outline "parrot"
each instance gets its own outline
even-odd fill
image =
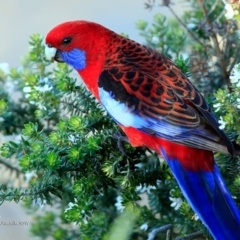
[[[156,50],[120,35],[109,29],[97,23],[83,20],[76,20],[62,23],[52,28],[47,34],[45,40],[45,49],[46,59],[68,64],[77,71],[88,89],[122,130],[126,135],[131,145],[135,147],[147,147],[163,157],[171,170],[185,198],[193,210],[207,228],[214,239],[221,240],[234,239],[240,239],[240,212],[229,191],[214,160],[214,152],[236,155],[236,147],[219,126],[218,120],[202,95],[176,65],[167,57]]]

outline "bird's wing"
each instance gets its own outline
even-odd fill
[[[175,142],[192,147],[219,151],[224,142],[231,151],[231,143],[223,132],[219,129],[217,120],[202,96],[180,70],[167,58],[153,50],[135,43],[135,48],[125,49],[121,49],[114,57],[111,61],[106,61],[105,67],[100,76],[98,82],[100,100],[106,109],[118,123],[124,126],[131,126],[153,135]]]

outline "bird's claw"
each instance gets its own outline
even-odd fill
[[[117,132],[113,134],[113,137],[117,139],[117,145],[122,154],[126,155],[126,152],[124,150],[122,142],[123,144],[123,142],[130,143],[128,138],[122,135],[120,134],[122,133]]]

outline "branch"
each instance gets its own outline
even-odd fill
[[[158,233],[163,232],[167,230],[170,230],[172,232],[173,225],[171,224],[170,224],[157,228],[153,229],[148,235],[148,239],[146,240],[154,240],[154,239],[157,235]]]
[[[189,30],[183,21],[182,21],[171,7],[170,5],[166,5],[175,17],[184,28],[195,41],[198,42],[206,51],[206,48],[204,44],[192,33],[193,32]]]
[[[223,77],[227,85],[229,85],[229,78],[227,70],[227,67],[224,58],[224,56],[220,49],[218,42],[216,33],[213,30],[212,22],[210,21],[208,12],[207,11],[203,2],[203,0],[198,0],[200,6],[205,17],[206,21],[206,22],[210,28],[212,32],[211,36],[212,38],[214,47],[216,51],[217,57],[219,58],[220,62],[221,69]]]
[[[184,237],[177,238],[174,240],[189,240],[196,239],[198,237],[204,237],[203,233],[200,231],[193,233],[188,235]]]
[[[17,200],[21,200],[24,197],[30,196],[35,196],[35,197],[41,194],[43,194],[47,192],[50,193],[48,192],[52,193],[53,190],[56,190],[56,186],[55,188],[53,184],[51,184],[49,185],[44,187],[39,189],[39,190],[32,191],[26,190],[19,193],[14,192],[14,188],[12,188],[13,192],[9,193],[5,193],[2,191],[1,190],[1,185],[0,188],[0,206],[8,197],[8,202],[11,197],[13,198],[9,201],[14,200],[16,202]],[[45,194],[45,197],[48,203],[48,197],[47,199]],[[55,195],[59,197],[57,194],[53,194]],[[9,191],[9,188],[8,189]]]
[[[228,70],[228,74],[230,75],[230,71],[231,72],[233,68],[236,63],[237,58],[239,54],[240,48],[239,44],[238,44],[233,57],[233,61],[230,66]]]
[[[16,173],[18,174],[22,173],[20,169],[16,167],[13,166],[1,158],[0,159],[0,164],[3,164],[4,165],[12,171],[18,172]]]
[[[228,49],[230,38],[230,32],[231,24],[231,20],[228,20],[227,30],[227,34],[225,47],[225,51],[224,56],[227,58],[225,59],[229,59],[229,47]],[[233,68],[236,63],[239,53],[240,48],[238,44],[235,50],[234,56],[232,56],[233,60],[228,70],[228,74],[229,76]]]
[[[161,232],[167,231],[166,238],[166,240],[173,240],[172,233],[173,233],[173,225],[171,224],[170,224],[157,228],[153,229],[148,235],[148,239],[146,240],[154,240],[157,235]],[[183,237],[175,238],[174,240],[190,240],[195,239],[199,237],[204,237],[202,231],[199,231],[192,233]]]
[[[208,13],[209,16],[214,10],[215,10],[217,5],[218,5],[219,0],[216,0],[215,2]]]

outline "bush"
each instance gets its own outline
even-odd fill
[[[3,183],[0,187],[0,202],[9,201],[21,202],[34,217],[31,229],[33,235],[45,239],[50,236],[54,239],[139,239],[165,239],[166,231],[173,237],[194,232],[196,236],[209,235],[184,199],[172,175],[165,162],[153,152],[144,148],[133,148],[126,142],[122,132],[83,86],[75,79],[71,69],[62,63],[53,68],[45,58],[43,37],[36,33],[30,39],[30,48],[21,66],[16,69],[4,64],[0,64],[0,130],[4,137],[11,136],[12,140],[2,145],[0,163],[12,173],[12,181]],[[173,59],[176,64],[187,76],[191,76],[192,81],[197,85],[208,98],[215,110],[222,128],[226,130],[231,139],[239,143],[240,127],[235,123],[239,120],[240,66],[235,64],[239,62],[238,34],[237,15],[232,18],[225,14],[224,3],[212,0],[199,6],[197,1],[190,0],[191,10],[185,12],[181,18],[177,16],[168,1],[162,1],[175,15],[177,19],[168,21],[161,13],[154,16],[153,24],[149,27],[143,19],[136,24],[145,39],[145,43]],[[233,195],[239,205],[240,191],[239,163],[236,158],[216,153],[216,159]],[[39,213],[38,209],[48,205],[52,207],[43,213]],[[150,8],[153,4],[150,0],[145,7]],[[13,184],[20,178],[19,188]],[[212,93],[219,89],[213,98]],[[147,196],[147,201],[140,200]]]

